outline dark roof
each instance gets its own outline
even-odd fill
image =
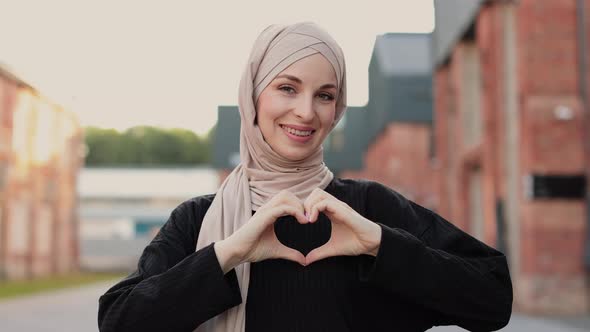
[[[435,10],[435,27],[433,33],[433,61],[434,67],[437,67],[445,62],[449,56],[453,47],[464,35],[469,29],[479,11],[480,6],[484,3],[484,0],[434,0]]]
[[[431,34],[418,34],[392,33],[376,37],[375,46],[369,66],[369,101],[367,107],[367,112],[369,119],[367,125],[369,129],[371,140],[379,134],[389,122],[407,122],[430,123],[432,119],[432,75],[430,59]]]
[[[424,34],[396,33],[388,33],[377,37],[374,48],[374,56],[379,63],[379,67],[382,71],[382,74],[386,76],[401,76],[430,75],[431,69],[430,39]]]

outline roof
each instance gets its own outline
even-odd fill
[[[378,62],[383,75],[390,76],[423,75],[429,75],[431,71],[431,41],[427,34],[399,33],[388,33],[377,37],[375,42],[374,51],[374,56]]]
[[[432,74],[430,58],[431,34],[390,33],[376,37],[375,45],[369,66],[369,101],[367,107],[368,121],[367,125],[369,129],[371,140],[379,134],[389,122],[405,122],[432,123]]]
[[[484,0],[434,0],[435,10],[435,27],[433,33],[433,64],[435,68],[445,62],[449,56],[451,51],[454,46],[464,35],[468,31],[474,20]]]

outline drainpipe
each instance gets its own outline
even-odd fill
[[[586,21],[584,4],[585,0],[577,0],[576,4],[577,14],[577,34],[578,44],[579,88],[583,111],[583,118],[582,120],[583,132],[584,161],[585,165],[586,192],[585,196],[586,204],[586,216],[587,226],[584,257],[584,264],[587,270],[590,270],[590,102],[588,94],[588,66],[587,62],[588,56],[586,41],[587,40],[586,31]]]

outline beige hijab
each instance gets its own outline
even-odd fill
[[[282,71],[295,62],[305,57],[318,53],[322,54],[332,65],[336,74],[339,91],[336,103],[335,119],[332,130],[346,110],[346,85],[344,56],[340,47],[330,35],[312,22],[303,22],[287,26],[272,25],[263,30],[255,42],[240,82],[239,99],[239,109],[241,118],[240,149],[241,163],[232,171],[219,188],[214,199],[203,220],[197,243],[196,250],[228,237],[248,221],[252,215],[252,210],[256,210],[283,189],[287,189],[303,200],[317,187],[325,189],[334,177],[323,161],[323,151],[321,146],[305,160],[291,161],[276,153],[264,140],[258,126],[254,124],[256,112],[255,107],[259,95],[270,82]],[[224,312],[202,324],[196,331],[245,331],[245,312],[250,270],[250,263],[245,263],[235,268],[243,300],[241,304]]]

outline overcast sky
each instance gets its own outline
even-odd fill
[[[0,64],[8,68],[52,100],[77,113],[82,124],[123,129],[140,124],[187,128],[203,134],[216,122],[217,105],[236,105],[239,80],[254,39],[269,24],[314,20],[332,35],[342,47],[347,61],[348,105],[365,105],[368,97],[368,65],[376,36],[389,32],[431,32],[434,26],[433,0],[345,1],[183,1],[159,1],[9,0],[0,0]]]

